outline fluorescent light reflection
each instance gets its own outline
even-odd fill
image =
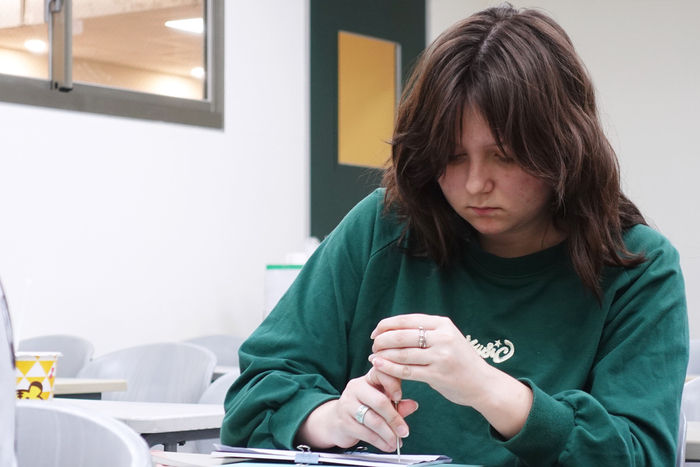
[[[29,40],[24,43],[26,49],[32,52],[38,54],[47,52],[48,48],[47,44],[43,41],[39,40]]]
[[[201,79],[205,76],[205,72],[203,68],[201,67],[196,67],[191,70],[191,75],[196,78]]]
[[[168,27],[195,33],[201,33],[204,31],[204,27],[203,18],[191,18],[193,19],[176,20],[172,21],[168,21],[164,24]]]

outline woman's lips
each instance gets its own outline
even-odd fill
[[[498,208],[490,207],[480,207],[470,206],[470,208],[476,215],[480,216],[484,216],[489,215],[495,212]]]

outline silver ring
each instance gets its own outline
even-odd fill
[[[419,327],[419,336],[418,347],[421,349],[425,349],[427,346],[427,332],[423,327]]]
[[[356,417],[357,422],[364,425],[364,418],[366,413],[369,409],[370,408],[366,405],[362,404],[358,408],[355,414],[355,419]]]

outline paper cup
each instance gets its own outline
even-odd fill
[[[60,352],[15,352],[16,395],[17,399],[34,399],[49,400],[53,398],[54,394],[54,384],[56,369],[57,358],[62,355]]]

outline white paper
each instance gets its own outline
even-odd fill
[[[394,454],[383,454],[363,453],[359,452],[338,454],[321,452],[315,452],[319,457],[319,463],[325,463],[365,467],[399,465],[409,466],[414,465],[424,466],[452,462],[449,457],[437,455],[401,455],[401,462],[398,461],[398,456]],[[216,445],[217,450],[211,453],[212,457],[244,457],[250,459],[276,460],[290,462],[294,462],[297,455],[303,451],[280,450],[253,448],[244,448]]]

